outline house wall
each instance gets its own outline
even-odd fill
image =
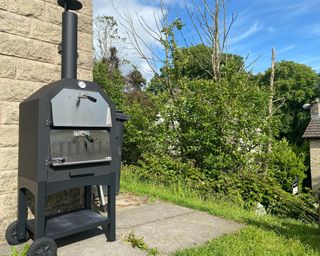
[[[10,222],[16,219],[17,199],[18,141],[18,107],[20,102],[47,83],[60,79],[60,56],[58,52],[58,45],[61,40],[61,14],[63,9],[57,5],[57,0],[0,0],[0,240],[4,240],[4,233],[7,226]],[[84,7],[79,13],[78,74],[78,79],[92,80],[93,55],[92,30],[92,0],[82,0]],[[68,200],[61,199],[62,195],[52,199],[52,205],[56,202],[69,204]]]
[[[311,175],[311,179],[312,187],[313,191],[318,192],[319,192],[320,188],[320,141],[318,140],[310,140],[310,155]]]

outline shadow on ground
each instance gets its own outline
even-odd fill
[[[285,220],[279,223],[274,223],[274,224],[267,222],[263,220],[259,221],[260,220],[253,220],[251,219],[246,221],[246,223],[270,231],[272,231],[285,237],[300,240],[304,244],[310,246],[314,250],[320,252],[320,242],[319,244],[320,236],[320,229],[316,226],[295,223]]]
[[[104,234],[103,230],[102,230],[98,228],[94,228],[94,229],[89,230],[79,233],[62,238],[56,240],[56,245],[57,243],[58,248],[73,244],[81,241],[84,240],[97,236]]]

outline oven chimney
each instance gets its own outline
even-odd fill
[[[59,5],[65,9],[62,15],[62,38],[61,51],[62,55],[61,64],[62,68],[61,73],[61,79],[66,78],[77,79],[77,37],[78,21],[78,17],[76,13],[68,11],[71,10],[80,10],[82,7],[82,3],[76,0],[58,0]]]

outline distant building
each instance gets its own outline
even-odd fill
[[[302,138],[309,139],[310,153],[311,178],[312,188],[314,192],[320,192],[320,101],[318,98],[310,104],[305,104],[306,108],[310,109],[310,113],[311,119],[309,124]]]

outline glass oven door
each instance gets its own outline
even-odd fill
[[[111,152],[109,134],[107,130],[52,130],[50,135],[51,153],[51,161],[53,166],[60,166],[102,162],[111,161]]]

